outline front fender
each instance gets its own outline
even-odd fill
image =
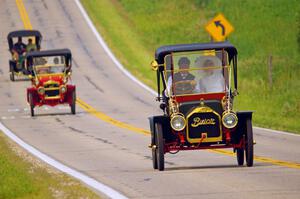
[[[166,138],[167,136],[167,134],[170,130],[170,120],[168,116],[161,115],[159,116],[155,116],[147,118],[149,119],[150,126],[151,138],[151,144],[153,145],[155,142],[155,125],[156,123],[160,123],[162,125],[163,129],[163,137]]]
[[[74,85],[66,85],[67,89],[67,92],[65,97],[65,101],[69,102],[67,103],[71,105],[72,103],[72,99],[73,101],[72,96],[73,92],[76,92],[76,86]]]
[[[233,143],[238,144],[243,137],[247,132],[246,122],[248,119],[252,120],[252,116],[253,112],[251,111],[238,111],[237,114],[238,120],[238,124],[235,130],[232,135],[233,135],[232,140]]]

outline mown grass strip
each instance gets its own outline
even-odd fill
[[[78,181],[73,179],[65,174],[57,171],[38,160],[30,155],[14,143],[10,141],[0,131],[0,198],[7,199],[22,198],[35,199],[68,198],[101,198]]]
[[[235,109],[240,110],[254,110],[254,124],[263,127],[300,133],[300,124],[297,120],[300,116],[300,64],[300,58],[299,53],[300,45],[297,41],[300,30],[300,5],[296,0],[292,0],[287,4],[285,0],[262,1],[258,0],[246,1],[235,0],[231,1],[210,1],[190,0],[184,1],[178,0],[170,1],[166,0],[156,1],[122,0],[97,0],[93,1],[81,0],[92,20],[112,50],[128,70],[148,85],[155,89],[155,77],[149,66],[149,62],[153,59],[154,50],[161,45],[182,43],[209,42],[209,37],[203,26],[218,13],[222,12],[235,28],[235,32],[231,34],[229,40],[236,45],[239,51],[239,95],[236,99]],[[270,56],[272,56],[273,69],[271,75],[273,84],[269,85],[268,62]]]

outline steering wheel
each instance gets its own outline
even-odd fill
[[[195,80],[181,80],[183,81],[179,81],[175,82],[174,88],[175,94],[189,94],[193,93],[194,89],[195,89],[196,85],[197,84]]]

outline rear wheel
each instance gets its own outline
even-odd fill
[[[244,149],[242,148],[237,148],[236,150],[236,154],[238,165],[241,166],[244,164]]]
[[[252,123],[251,119],[247,119],[246,124],[247,131],[246,134],[245,152],[246,158],[246,162],[248,167],[254,166],[253,165],[253,156],[254,152],[253,145],[253,134]]]
[[[159,171],[163,171],[164,169],[164,143],[163,136],[162,125],[160,123],[156,123],[155,126],[155,139],[156,151],[156,155],[157,167]]]
[[[10,73],[10,79],[11,81],[15,81],[15,76],[13,71],[11,72]]]
[[[72,94],[72,102],[70,106],[71,108],[71,112],[72,114],[76,114],[76,91],[74,90]]]
[[[33,98],[31,93],[29,93],[28,99],[29,97],[29,102],[31,114],[32,118],[34,115],[34,109]]]
[[[9,61],[9,67],[10,71],[9,69],[10,73],[10,79],[11,81],[15,81],[14,69],[12,61]]]

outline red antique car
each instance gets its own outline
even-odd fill
[[[71,51],[68,49],[59,49],[55,50],[47,50],[43,51],[29,52],[26,56],[26,66],[30,69],[31,73],[30,77],[33,85],[29,88],[27,88],[27,100],[30,106],[31,116],[34,116],[34,108],[37,106],[49,105],[50,106],[55,106],[59,104],[69,104],[72,114],[76,114],[76,89],[75,85],[68,83],[71,75],[71,70],[72,60]]]
[[[252,111],[234,111],[233,106],[234,97],[238,94],[237,89],[237,50],[233,45],[228,42],[220,42],[216,43],[206,43],[184,44],[167,46],[163,46],[157,49],[155,55],[155,59],[152,63],[152,67],[157,73],[157,81],[158,95],[157,99],[164,114],[150,117],[151,142],[150,147],[152,151],[153,169],[164,170],[165,154],[167,153],[174,154],[182,150],[197,150],[208,149],[231,148],[236,152],[237,160],[238,165],[243,165],[245,159],[248,167],[253,165],[253,144],[252,121]]]

